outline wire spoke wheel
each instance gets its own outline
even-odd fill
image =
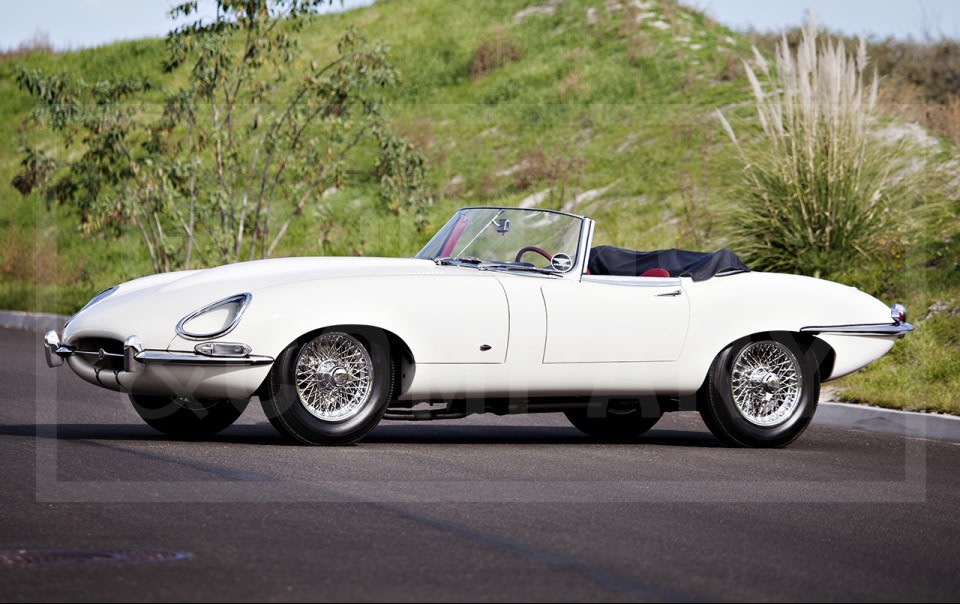
[[[393,399],[396,369],[387,335],[379,329],[360,326],[344,326],[338,329],[331,327],[291,343],[275,360],[260,398],[266,418],[282,434],[307,445],[346,445],[359,441],[379,423],[389,402]]]
[[[302,348],[295,362],[295,379],[296,391],[302,405],[316,418],[326,421],[343,421],[356,415],[369,399],[372,391],[373,361],[362,343],[352,336],[344,333],[326,333],[314,339]]]
[[[734,362],[731,379],[732,396],[738,410],[749,422],[759,426],[775,426],[789,418],[799,404],[802,387],[800,381],[800,367],[797,359],[787,347],[777,341],[764,341],[749,344],[740,351]]]
[[[698,409],[708,428],[723,442],[736,446],[781,447],[795,440],[809,425],[818,404],[820,377],[817,357],[812,344],[787,334],[759,334],[748,340],[733,343],[718,354],[698,395]]]

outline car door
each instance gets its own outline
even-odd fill
[[[674,361],[679,357],[685,341],[689,324],[689,303],[679,278],[585,276],[582,281],[558,280],[543,284],[541,288],[547,317],[547,332],[543,363],[585,363]]]

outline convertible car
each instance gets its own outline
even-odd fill
[[[729,249],[707,254],[674,250],[637,252],[606,246],[590,248],[595,222],[583,216],[535,208],[475,207],[460,209],[414,258],[284,258],[154,275],[110,287],[96,296],[65,324],[62,335],[52,331],[44,336],[46,359],[51,368],[67,363],[84,381],[128,394],[135,410],[151,426],[175,438],[204,438],[235,422],[253,396],[258,396],[268,419],[283,434],[306,444],[345,444],[360,440],[382,420],[454,419],[475,413],[563,412],[579,430],[598,438],[630,440],[653,426],[666,411],[697,410],[717,438],[734,446],[783,447],[804,432],[816,409],[821,383],[855,371],[884,355],[899,337],[912,330],[902,305],[888,306],[853,287],[802,276],[752,272]]]

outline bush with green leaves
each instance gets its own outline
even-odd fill
[[[731,245],[753,268],[835,278],[877,257],[885,238],[893,237],[899,211],[915,193],[905,150],[901,143],[889,143],[876,133],[876,75],[868,86],[865,76],[867,57],[862,40],[855,58],[848,55],[842,43],[826,39],[818,45],[818,31],[811,16],[795,54],[784,36],[775,54],[775,76],[763,56],[754,48],[756,70],[744,61],[763,134],[758,141],[742,142],[719,110],[716,115],[737,148],[744,163],[742,184],[735,190],[735,203],[726,226]]]
[[[378,183],[382,201],[396,214],[415,213],[417,227],[423,226],[422,211],[432,201],[425,188],[425,165],[418,151],[389,128],[383,109],[382,90],[398,81],[384,45],[368,43],[357,30],[347,28],[330,60],[299,61],[297,37],[309,16],[330,0],[214,0],[217,15],[213,20],[195,19],[168,34],[165,72],[188,71],[185,82],[175,90],[161,91],[165,100],[160,108],[133,102],[136,94],[154,86],[151,82],[132,78],[92,83],[34,70],[21,70],[17,83],[37,100],[32,119],[36,140],[21,146],[21,170],[12,183],[24,195],[39,191],[48,200],[75,206],[85,230],[122,229],[131,224],[140,231],[155,272],[271,256],[291,225],[308,207],[319,205],[325,194],[368,165],[367,178]],[[175,6],[171,16],[189,18],[197,13],[196,0]]]

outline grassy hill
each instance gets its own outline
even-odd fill
[[[751,132],[752,102],[740,61],[750,56],[749,44],[741,36],[667,0],[503,0],[462,4],[427,0],[379,0],[373,7],[314,18],[301,37],[305,61],[332,56],[334,42],[346,26],[357,26],[372,39],[386,40],[402,75],[402,84],[389,92],[389,114],[395,127],[416,143],[427,157],[436,200],[425,232],[416,232],[411,217],[393,215],[375,199],[376,183],[360,179],[324,199],[292,227],[277,255],[412,255],[455,208],[463,205],[528,203],[586,213],[598,221],[597,242],[641,249],[672,247],[713,248],[723,242],[719,227],[726,207],[725,192],[739,177],[739,163],[712,113],[720,106],[740,132]],[[21,127],[32,101],[16,87],[18,65],[63,71],[93,81],[123,74],[145,76],[162,85],[182,74],[164,75],[159,67],[165,49],[161,40],[144,40],[61,54],[39,52],[0,59],[0,241],[0,308],[72,312],[102,287],[150,272],[150,264],[133,228],[120,237],[82,237],[74,213],[63,207],[46,208],[38,198],[23,198],[8,184],[18,168],[17,137],[33,135]],[[897,346],[895,355],[847,381],[846,397],[890,405],[959,411],[953,392],[960,386],[960,367],[952,360],[960,343],[923,332]],[[933,259],[924,282],[881,284],[864,279],[873,294],[905,296],[907,307],[921,314],[936,300],[947,300],[932,319],[934,326],[960,332],[954,310],[960,288],[947,261]],[[910,364],[927,367],[940,378],[937,384],[900,370]],[[159,91],[142,96],[147,107],[162,100]],[[938,153],[950,152],[947,142],[938,141]]]

